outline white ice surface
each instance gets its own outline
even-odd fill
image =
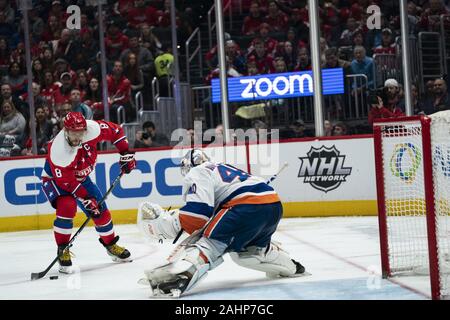
[[[341,217],[339,218],[307,218],[283,219],[274,237],[297,260],[301,262],[312,275],[299,278],[268,280],[263,273],[236,266],[227,255],[223,264],[210,272],[206,279],[186,295],[182,299],[348,299],[429,299],[429,286],[427,277],[405,277],[388,280],[379,278],[380,264],[377,217]],[[130,250],[134,259],[131,263],[118,264],[111,261],[97,239],[96,230],[90,227],[85,229],[76,240],[72,250],[76,256],[72,259],[80,272],[70,275],[58,274],[56,265],[45,278],[30,282],[30,273],[44,270],[56,255],[56,250],[52,230],[8,233],[0,233],[0,299],[149,299],[150,289],[137,283],[143,275],[143,270],[159,264],[171,252],[172,244],[149,244],[143,239],[135,225],[115,225],[116,232],[121,238],[119,243]],[[58,280],[49,280],[50,275],[60,275]]]

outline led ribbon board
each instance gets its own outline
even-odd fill
[[[303,71],[297,72],[269,74],[254,76],[228,78],[228,94],[230,102],[246,101],[267,99],[291,98],[296,97],[309,96],[313,96],[313,78],[312,71]],[[324,95],[340,94],[344,93],[344,77],[342,68],[322,69],[322,87]],[[217,78],[212,80],[212,102],[217,103],[221,101],[220,80]]]

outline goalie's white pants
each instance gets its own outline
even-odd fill
[[[292,260],[288,253],[281,248],[279,243],[272,241],[267,248],[254,247],[254,246],[246,248],[246,251],[238,253],[234,252],[229,253],[232,259],[236,264],[244,267],[260,271],[266,272],[268,277],[274,277],[278,276],[287,277],[294,276],[297,269],[295,264]]]

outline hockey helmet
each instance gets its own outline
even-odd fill
[[[82,140],[87,130],[87,124],[86,120],[83,115],[79,112],[69,112],[64,118],[65,137],[70,146],[74,147],[81,146]]]
[[[192,149],[187,152],[185,156],[181,159],[181,174],[184,176],[189,172],[191,168],[195,167],[205,162],[211,161],[210,160],[210,159],[202,150],[198,149]]]
[[[66,128],[66,130],[77,131],[81,131],[86,130],[87,126],[87,122],[82,113],[78,112],[70,112],[65,116],[64,121],[64,128]]]

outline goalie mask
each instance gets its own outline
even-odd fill
[[[181,163],[181,173],[184,177],[189,172],[191,168],[195,167],[205,162],[211,161],[210,160],[210,159],[202,150],[198,149],[193,149],[189,151],[188,151],[186,155],[182,158]]]

